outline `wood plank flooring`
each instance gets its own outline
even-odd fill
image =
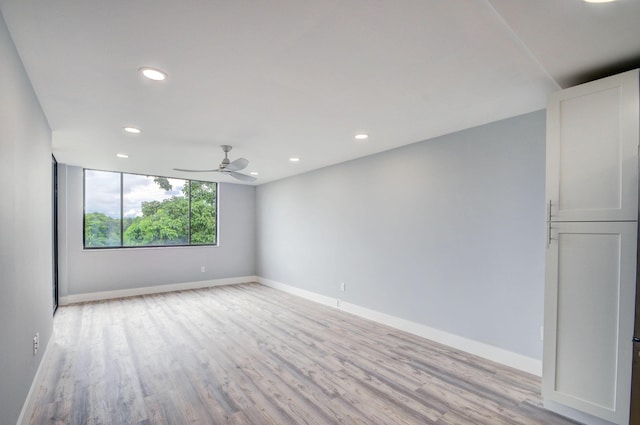
[[[229,424],[282,425],[291,424],[438,424],[575,424],[541,408],[539,378],[466,354],[418,337],[257,284],[245,284],[89,303],[60,307],[54,321],[55,335],[31,424],[141,424]]]

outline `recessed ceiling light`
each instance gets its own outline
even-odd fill
[[[289,161],[292,162],[299,162],[300,160],[300,158],[296,157],[293,157],[289,158]]]
[[[361,133],[362,134],[357,134],[355,135],[355,139],[360,140],[364,140],[368,138],[369,136],[367,134]]]
[[[616,1],[614,0],[584,0],[585,2],[590,3],[606,3]]]
[[[256,176],[260,174],[257,172],[250,172],[250,175]]]
[[[161,81],[166,79],[168,75],[164,72],[160,70],[152,68],[144,67],[140,68],[140,72],[147,78],[156,81]]]
[[[128,155],[120,153],[119,152],[116,156],[120,158],[128,158]]]
[[[124,127],[124,131],[128,133],[135,134],[140,134],[141,132],[141,130],[135,127]]]

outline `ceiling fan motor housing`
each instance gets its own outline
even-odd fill
[[[225,158],[222,161],[219,167],[221,169],[219,170],[224,170],[226,167],[230,162],[227,155],[228,153],[232,148],[232,146],[228,145],[221,145],[221,147],[225,154]]]

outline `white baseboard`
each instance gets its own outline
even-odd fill
[[[50,353],[51,352],[50,348],[53,344],[54,339],[54,335],[52,334],[43,352],[41,360],[24,403],[16,425],[28,425],[34,410],[38,392],[43,383],[46,366],[48,362]]]
[[[282,283],[263,278],[258,276],[256,281],[266,286],[296,295],[327,306],[334,307],[358,316],[426,338],[462,351],[538,376],[542,376],[542,361],[474,340],[443,331],[418,323],[349,303],[330,297],[301,289]]]
[[[263,278],[258,276],[256,281],[260,284],[292,294],[315,302],[324,305],[331,307],[337,307],[337,299],[305,290],[288,285],[278,282]]]
[[[59,297],[59,305],[67,305],[77,303],[127,297],[185,290],[236,284],[250,282],[257,282],[257,276],[245,276],[239,277],[200,281],[170,284],[136,288],[79,294],[75,294]]]
[[[586,413],[550,400],[545,397],[543,405],[545,409],[552,411],[558,414],[574,420],[580,423],[592,425],[615,425],[613,423]]]

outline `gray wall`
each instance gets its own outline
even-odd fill
[[[16,423],[34,376],[52,332],[52,241],[51,132],[9,34],[3,19],[0,14],[0,180],[3,184],[2,199],[0,206],[0,424],[7,425]],[[40,333],[41,349],[36,356],[32,356],[32,339],[36,332]]]
[[[255,187],[224,183],[219,184],[219,246],[199,247],[174,247],[97,250],[83,250],[83,169],[79,167],[60,165],[59,170],[60,296],[106,291],[129,289],[168,284],[210,280],[255,275]],[[207,272],[201,273],[201,266],[205,266]]]
[[[409,320],[537,359],[543,357],[539,331],[543,321],[544,247],[545,111],[533,113],[433,139],[261,186],[257,190],[257,271],[259,276]],[[346,292],[339,292],[339,284],[343,280],[347,286]]]

